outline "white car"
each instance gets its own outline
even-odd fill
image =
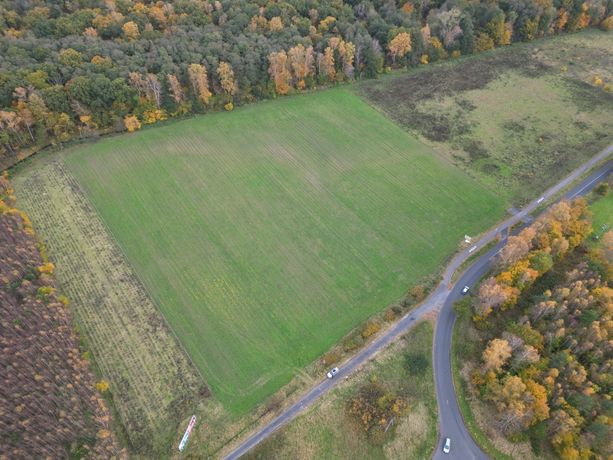
[[[470,287],[468,286],[464,286],[461,291],[461,292],[463,295],[467,294],[470,289]]]
[[[332,379],[339,371],[340,370],[336,367],[333,367],[327,374],[327,378]]]
[[[450,446],[451,442],[450,438],[446,438],[445,441],[443,448],[443,452],[446,454],[448,454],[450,451]]]

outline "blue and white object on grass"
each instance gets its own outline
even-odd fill
[[[192,430],[195,425],[196,421],[196,417],[194,414],[191,418],[187,428],[179,445],[179,450],[181,453],[184,449],[186,445]]]

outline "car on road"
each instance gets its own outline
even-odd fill
[[[450,452],[450,446],[451,442],[450,438],[446,438],[443,447],[443,451],[446,455],[447,454]]]
[[[461,292],[463,295],[467,294],[470,289],[470,287],[466,285],[462,288]]]
[[[327,374],[327,378],[332,379],[339,371],[340,370],[336,367],[333,367]]]

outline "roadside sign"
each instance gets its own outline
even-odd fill
[[[196,421],[196,417],[194,414],[191,418],[187,428],[180,443],[178,448],[181,453],[184,449],[186,445],[192,430],[195,425]]]

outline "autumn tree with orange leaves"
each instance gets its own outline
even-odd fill
[[[606,251],[613,251],[613,235],[599,240],[600,249],[590,249],[583,244],[591,231],[590,212],[584,199],[578,199],[571,202],[563,201],[553,206],[531,225],[510,240],[500,253],[494,273],[482,283],[474,299],[466,301],[471,303],[477,341],[473,347],[484,351],[474,359],[480,364],[472,366],[471,382],[488,406],[494,426],[503,433],[512,438],[523,433],[541,434],[531,442],[538,446],[548,443],[559,459],[604,458],[608,455],[613,426],[605,416],[610,402],[609,390],[613,368],[613,352],[610,346],[613,321],[613,289],[609,286],[613,279]],[[545,428],[530,431],[536,424]]]
[[[88,452],[88,458],[127,458],[126,453],[120,449],[111,427],[111,415],[106,403],[96,389],[94,377],[80,347],[65,299],[57,294],[58,290],[53,274],[55,267],[41,256],[39,244],[26,214],[14,208],[15,197],[5,174],[0,177],[0,304],[0,316],[2,323],[0,338],[0,458],[77,458]]]

